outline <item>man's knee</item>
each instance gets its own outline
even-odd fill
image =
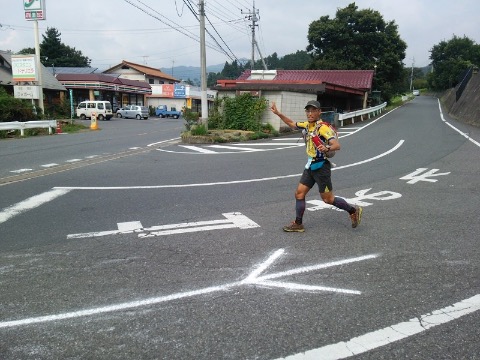
[[[333,204],[335,198],[333,194],[331,193],[320,193],[321,197],[324,202],[325,203],[331,205]]]

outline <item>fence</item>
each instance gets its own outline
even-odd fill
[[[22,136],[24,136],[24,129],[43,128],[49,128],[49,134],[53,134],[52,129],[56,129],[57,125],[57,120],[44,120],[42,121],[33,121],[21,122],[17,121],[11,122],[0,122],[0,130],[20,130]]]
[[[342,113],[338,115],[338,120],[340,124],[340,126],[343,126],[343,121],[347,119],[352,119],[352,123],[354,123],[355,119],[355,117],[359,117],[364,115],[367,114],[369,120],[372,113],[375,116],[381,113],[384,108],[386,107],[387,103],[388,102],[384,102],[384,103],[376,106],[347,113]]]

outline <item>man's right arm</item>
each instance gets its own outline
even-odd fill
[[[288,126],[292,129],[297,129],[296,122],[295,122],[280,112],[277,108],[275,102],[272,102],[272,106],[270,108],[271,111],[276,115]]]

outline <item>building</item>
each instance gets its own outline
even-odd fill
[[[368,96],[371,91],[374,74],[373,70],[247,70],[236,80],[219,80],[215,88],[218,92],[219,97],[236,95],[248,92],[256,96],[263,96],[269,101],[275,101],[280,110],[293,119],[304,119],[304,104],[310,100],[317,100],[321,102],[323,112],[345,112],[368,107]],[[283,122],[269,112],[266,112],[262,120],[265,123],[269,123],[277,130],[284,126]]]

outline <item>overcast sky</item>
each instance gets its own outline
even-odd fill
[[[86,0],[78,1],[46,0],[46,20],[38,21],[41,42],[47,28],[56,28],[61,34],[61,42],[78,50],[91,59],[91,66],[104,70],[125,60],[167,70],[173,66],[200,66],[199,23],[185,3],[191,3],[193,10],[198,11],[198,0]],[[430,48],[443,40],[450,40],[454,35],[467,37],[480,44],[479,6],[477,0],[356,0],[356,5],[361,9],[369,8],[379,11],[385,21],[395,21],[401,38],[408,44],[404,64],[419,67],[429,65]],[[275,52],[280,57],[306,48],[309,23],[325,15],[335,18],[336,9],[345,7],[354,1],[346,0],[255,0],[255,6],[259,13],[259,18],[256,37],[261,53],[265,57]],[[246,18],[253,7],[253,0],[205,0],[208,29],[229,56],[220,50],[218,45],[207,35],[207,65],[223,64],[234,59],[251,58],[251,22]],[[0,49],[16,52],[26,47],[34,47],[33,21],[26,21],[23,5],[24,0],[0,0]],[[259,59],[258,51],[254,59]]]

